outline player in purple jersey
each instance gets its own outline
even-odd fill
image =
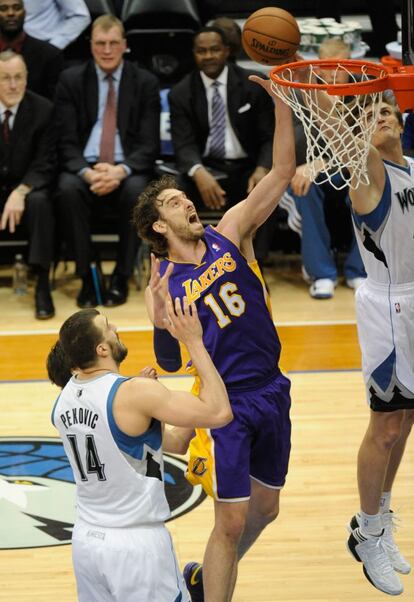
[[[151,283],[146,293],[148,309],[155,328],[154,333],[158,359],[164,367],[173,371],[180,367],[181,361],[165,330],[165,304],[169,291],[173,297],[186,297],[196,304],[204,332],[203,339],[227,387],[235,419],[226,427],[221,429],[198,429],[190,444],[190,458],[187,476],[192,483],[201,482],[204,488],[215,500],[215,524],[207,545],[202,567],[196,563],[186,567],[187,584],[194,599],[210,602],[227,602],[231,599],[237,577],[237,563],[258,537],[267,524],[276,519],[279,509],[279,493],[285,482],[290,450],[290,382],[279,370],[280,345],[267,302],[265,286],[254,256],[252,241],[257,229],[271,215],[295,172],[294,138],[290,109],[275,97],[276,126],[274,140],[272,169],[256,186],[246,199],[228,210],[215,228],[203,227],[192,202],[177,188],[173,179],[165,177],[149,186],[140,197],[134,211],[134,221],[139,235],[151,243],[155,255],[165,260],[152,257]],[[252,78],[272,95],[270,81],[252,75]]]

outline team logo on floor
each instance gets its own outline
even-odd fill
[[[0,437],[0,549],[29,548],[62,545],[70,543],[75,513],[75,485],[72,471],[60,439],[33,437]],[[186,463],[178,458],[164,454],[164,466],[166,493],[172,515],[170,520],[189,512],[203,501],[205,495],[200,486],[192,487],[185,478]]]

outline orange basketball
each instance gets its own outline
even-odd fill
[[[267,7],[256,11],[249,16],[244,25],[242,35],[242,42],[244,50],[251,59],[259,63],[266,65],[277,65],[287,60],[293,56],[297,50],[300,42],[300,33],[298,25],[294,17],[286,10],[274,7]]]

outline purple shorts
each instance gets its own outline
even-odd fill
[[[289,414],[291,402],[290,397],[290,382],[284,375],[280,374],[258,389],[246,391],[228,391],[234,416],[233,421],[224,427],[217,429],[196,429],[196,436],[190,444],[190,458],[186,477],[194,484],[201,483],[207,493],[218,500],[241,500],[250,498],[251,478],[270,488],[280,488],[284,485],[288,468],[291,444],[291,424]]]

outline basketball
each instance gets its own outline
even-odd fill
[[[299,27],[294,17],[286,10],[274,7],[267,7],[256,11],[249,16],[244,25],[242,35],[242,45],[247,55],[254,61],[266,65],[277,65],[282,63],[292,57],[297,51],[300,41],[300,34]]]

